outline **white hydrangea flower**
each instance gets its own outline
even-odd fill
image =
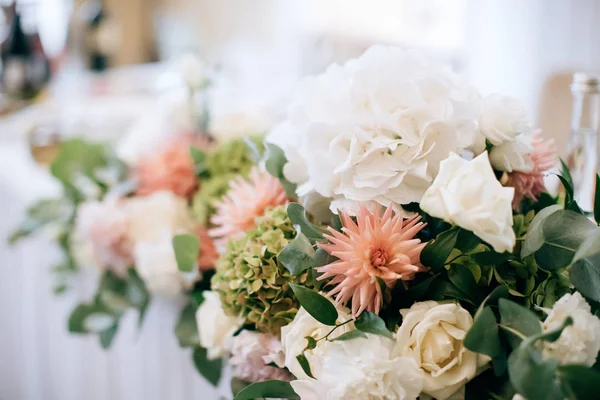
[[[519,134],[528,133],[531,131],[526,110],[524,106],[517,100],[510,97],[497,94],[493,94],[484,98],[481,102],[479,120],[479,124],[482,134],[494,145],[500,145],[503,143],[513,141]]]
[[[434,62],[418,54],[391,47],[375,46],[360,57],[341,66],[332,64],[323,75],[306,78],[298,86],[289,109],[287,120],[270,134],[268,140],[282,147],[288,160],[284,170],[285,177],[298,185],[297,194],[302,197],[314,192],[332,200],[375,201],[388,207],[389,203],[403,204],[419,201],[437,174],[440,164],[450,153],[473,147],[480,148],[484,140],[477,129],[478,95],[472,87],[466,84],[446,66]]]
[[[557,301],[549,313],[543,324],[544,331],[558,328],[569,315],[573,320],[573,325],[566,327],[557,341],[553,342],[543,342],[543,357],[558,360],[562,365],[573,364],[592,366],[596,361],[600,346],[600,319],[591,313],[591,308],[579,292],[571,294],[566,294]]]
[[[492,166],[497,170],[502,171],[511,172],[515,171],[528,173],[532,171],[534,167],[533,161],[530,155],[534,150],[532,143],[532,136],[525,134],[520,134],[512,141],[506,142],[500,145],[492,147],[489,154],[489,158]]]
[[[303,400],[350,400],[379,399],[412,400],[417,399],[423,388],[423,373],[414,360],[410,357],[392,356],[394,341],[381,336],[369,335],[367,338],[361,338],[338,342],[330,342],[327,346],[327,350],[322,359],[321,370],[314,376],[318,379],[301,379],[290,382],[294,390]]]

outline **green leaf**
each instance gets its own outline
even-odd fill
[[[175,334],[178,340],[179,344],[181,348],[199,346],[200,344],[199,337],[195,315],[197,309],[189,302],[181,311],[179,319],[175,328]]]
[[[296,185],[288,181],[285,177],[283,172],[284,166],[288,162],[282,149],[271,143],[265,143],[265,168],[270,174],[276,178],[278,178],[285,190],[289,198],[296,198]]]
[[[235,377],[234,376],[231,380],[231,385],[230,383],[232,394],[235,396],[242,390],[251,384],[251,383]]]
[[[179,270],[183,272],[193,272],[196,268],[197,261],[200,248],[199,240],[197,236],[190,234],[181,234],[173,236],[172,243]]]
[[[507,252],[503,253],[497,253],[493,251],[483,251],[485,252],[475,253],[470,256],[473,261],[480,265],[495,265],[502,264],[514,258],[512,254]]]
[[[298,203],[290,203],[287,207],[287,212],[291,222],[295,225],[299,225],[301,229],[303,234],[307,237],[311,244],[324,240],[323,234],[328,232],[327,230],[311,223],[307,218],[306,212],[303,206]]]
[[[15,232],[11,234],[8,240],[11,245],[16,243],[17,241],[34,233],[40,229],[52,223],[67,223],[73,212],[73,206],[68,202],[63,199],[45,199],[37,202],[28,208],[25,218]]]
[[[298,400],[300,398],[294,391],[290,383],[285,381],[273,380],[268,380],[270,381],[257,382],[250,385],[243,389],[235,396],[233,400],[251,400],[267,398],[278,398],[292,400]]]
[[[257,143],[251,137],[245,136],[243,139],[248,149],[248,151],[252,160],[256,165],[260,164],[261,161],[263,157],[262,151],[259,147]]]
[[[428,294],[433,300],[456,299],[461,300],[469,303],[474,304],[474,302],[470,295],[466,293],[454,284],[445,280],[438,280],[433,283],[429,291],[428,290]]]
[[[597,224],[600,225],[600,175],[596,174],[596,181],[594,203],[594,217]]]
[[[474,301],[478,299],[479,295],[479,290],[477,284],[473,275],[469,269],[459,264],[452,264],[448,272],[448,277],[454,286],[464,293],[468,298]]]
[[[545,208],[535,215],[529,226],[527,235],[523,244],[521,251],[521,258],[524,258],[532,254],[542,247],[544,243],[544,236],[542,226],[545,220],[553,214],[562,209],[561,205],[553,205]]]
[[[542,228],[544,240],[543,245],[535,252],[535,259],[539,266],[547,270],[552,270],[568,266],[572,261],[575,253],[586,238],[594,231],[598,229],[596,225],[589,220],[584,216],[575,212],[567,210],[560,210],[548,217],[542,224]]]
[[[150,302],[150,295],[143,280],[139,276],[134,268],[129,268],[127,272],[127,286],[125,290],[125,295],[127,299],[132,305],[139,310],[138,326],[141,326],[143,322],[147,308]]]
[[[534,349],[520,346],[512,352],[508,359],[508,368],[510,380],[515,389],[529,400],[562,400],[565,398],[560,383],[555,377],[557,370],[558,362],[554,360],[544,360],[538,352]]]
[[[426,266],[431,267],[434,272],[439,271],[444,265],[449,255],[456,245],[460,230],[454,228],[447,231],[440,233],[435,240],[429,242],[422,251],[420,257],[421,263]]]
[[[295,238],[285,246],[279,255],[278,258],[281,263],[288,270],[292,276],[296,276],[309,269],[314,268],[314,261],[315,251],[310,242],[301,230],[300,225],[293,225],[297,233]]]
[[[393,335],[387,328],[384,321],[377,315],[368,311],[364,311],[358,318],[355,322],[355,326],[357,330],[364,332],[383,336],[392,339]]]
[[[295,357],[300,365],[305,373],[305,374],[311,378],[315,379],[311,371],[309,362],[308,361],[304,354],[299,354]]]
[[[331,326],[335,326],[338,316],[335,306],[327,299],[314,291],[293,283],[289,283],[292,289],[301,306],[314,318],[325,325]]]
[[[111,345],[114,338],[117,332],[118,328],[118,323],[99,333],[99,337],[101,346],[104,349],[108,349]]]
[[[572,283],[579,292],[589,299],[596,301],[600,301],[600,229],[597,229],[583,242],[577,251],[573,259],[573,263],[569,268],[569,275]]]
[[[311,272],[314,284],[316,289],[320,291],[325,282],[322,280],[318,280],[318,278],[321,274],[317,272],[316,268],[318,268],[322,266],[327,265],[337,260],[337,258],[330,255],[323,249],[320,248],[316,250],[314,260],[314,267]]]
[[[439,274],[429,277],[421,282],[417,284],[410,286],[407,292],[411,299],[418,301],[424,300],[424,299],[427,294],[429,289],[434,282],[439,276]]]
[[[541,323],[536,314],[526,308],[506,299],[501,298],[498,303],[501,320],[501,325],[521,333],[525,337],[536,335],[541,333]],[[517,348],[521,341],[522,340],[518,336],[506,329],[507,337],[513,348]]]
[[[87,304],[79,304],[71,313],[68,320],[68,328],[69,332],[74,333],[88,333],[88,332],[84,325],[84,321],[87,316],[93,311],[93,307]]]
[[[221,376],[222,368],[222,361],[220,358],[215,360],[209,360],[207,357],[207,350],[201,347],[195,347],[193,353],[193,361],[196,368],[204,378],[208,380],[213,386],[217,386],[219,382]]]
[[[573,393],[577,399],[592,399],[597,397],[600,392],[600,372],[594,369],[579,365],[566,365],[558,368],[558,374],[566,393]]]
[[[305,338],[307,341],[307,345],[305,349],[306,350],[310,350],[315,349],[317,345],[317,341],[311,336],[306,336]]]
[[[501,345],[496,318],[490,306],[486,306],[475,318],[472,326],[465,337],[464,344],[465,347],[470,350],[477,353],[485,354],[493,358],[499,355],[501,351]]]
[[[339,336],[334,338],[333,340],[336,341],[345,341],[360,338],[366,338],[367,336],[364,332],[357,330],[351,330],[353,331],[346,332]]]
[[[463,253],[467,253],[473,250],[481,243],[481,239],[474,234],[470,231],[461,228],[459,231],[457,241],[455,247]]]
[[[106,148],[103,144],[89,143],[80,139],[75,139],[66,141],[61,144],[59,153],[50,168],[51,174],[67,186],[72,186],[78,176],[85,176],[96,182],[95,171],[109,165],[109,159]]]
[[[206,153],[199,149],[195,147],[190,147],[189,151],[194,164],[194,169],[197,176],[200,176],[207,173],[206,157]]]

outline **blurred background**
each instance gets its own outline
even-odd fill
[[[78,298],[86,296],[86,289],[59,298],[52,295],[49,267],[57,253],[43,236],[9,248],[4,239],[20,219],[28,203],[58,190],[44,166],[56,143],[65,137],[80,136],[95,140],[118,141],[130,134],[150,140],[169,132],[178,121],[181,57],[191,52],[199,56],[211,70],[210,102],[213,116],[212,129],[233,135],[237,132],[266,130],[285,113],[286,100],[295,82],[303,76],[323,71],[331,62],[341,62],[361,54],[370,44],[381,43],[424,49],[468,76],[484,95],[496,91],[521,99],[535,123],[564,150],[569,135],[572,99],[569,87],[574,72],[600,73],[600,2],[593,0],[324,0],[218,0],[1,0],[0,23],[0,400],[41,399],[214,399],[225,389],[211,389],[194,370],[187,353],[179,349],[172,331],[178,306],[165,301],[154,301],[142,331],[138,332],[133,316],[124,323],[110,352],[103,352],[96,341],[67,334],[66,317]]]

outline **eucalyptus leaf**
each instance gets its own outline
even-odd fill
[[[496,318],[495,314],[489,306],[486,306],[475,318],[472,327],[468,332],[464,340],[464,346],[468,349],[476,353],[485,354],[493,358],[499,355],[501,351],[501,345]]]
[[[392,333],[388,330],[384,321],[377,315],[368,311],[363,311],[363,313],[356,319],[355,324],[356,329],[365,333],[369,333],[378,335],[386,337],[392,340],[393,336]]]
[[[147,308],[150,302],[150,295],[143,280],[139,276],[134,268],[129,268],[127,272],[127,285],[125,292],[127,299],[132,305],[139,310],[138,326],[141,326],[143,322]]]
[[[78,176],[84,176],[89,178],[95,182],[95,170],[109,166],[109,159],[106,146],[100,144],[87,142],[81,139],[72,139],[61,143],[59,152],[52,164],[50,168],[51,174],[65,185],[72,185]]]
[[[307,218],[306,212],[304,208],[301,204],[297,203],[290,203],[287,207],[287,212],[289,217],[292,224],[300,226],[302,232],[307,238],[311,244],[324,240],[323,235],[327,230],[311,223]]]
[[[353,331],[346,332],[341,335],[334,338],[333,340],[336,341],[345,341],[360,338],[366,338],[367,336],[364,332],[357,330],[351,330]]]
[[[178,267],[181,272],[192,272],[196,269],[198,255],[200,250],[200,243],[197,236],[190,234],[181,234],[173,236],[172,243]]]
[[[574,256],[572,265],[569,268],[569,275],[572,283],[579,292],[589,299],[600,302],[600,228],[598,228],[587,238],[583,242]]]
[[[284,166],[288,162],[282,149],[271,143],[265,143],[265,168],[270,174],[276,178],[278,178],[285,190],[289,198],[296,198],[296,185],[288,181],[285,177],[283,172]]]
[[[510,380],[515,389],[529,400],[564,400],[566,396],[559,381],[555,378],[558,366],[558,362],[554,360],[544,360],[536,350],[529,347],[519,347],[511,353],[508,359],[508,368]]]
[[[295,238],[285,246],[277,258],[285,268],[289,271],[292,276],[296,276],[307,270],[314,268],[315,262],[314,263],[315,251],[310,242],[303,233],[299,225],[293,225],[297,232]]]
[[[199,149],[195,147],[190,147],[189,151],[191,157],[194,164],[194,169],[197,176],[201,176],[207,172],[206,157],[206,153]]]
[[[238,392],[235,396],[233,400],[251,400],[269,398],[278,398],[290,400],[299,400],[300,398],[294,391],[290,383],[286,381],[272,380],[253,383]]]
[[[98,334],[101,346],[104,349],[108,349],[111,345],[116,334],[118,330],[118,323],[115,323],[115,324],[108,328],[104,330]]]
[[[338,316],[335,306],[327,299],[316,292],[305,287],[292,283],[289,284],[292,289],[301,306],[314,318],[325,325],[331,326],[335,326]]]
[[[209,360],[207,357],[207,350],[201,347],[195,347],[192,356],[194,364],[196,368],[204,378],[208,380],[215,388],[218,384],[221,376],[222,368],[222,359]]]
[[[243,139],[248,149],[249,154],[253,162],[258,165],[261,161],[263,157],[262,151],[259,147],[255,140],[254,141],[251,137],[245,136]]]
[[[558,374],[562,383],[566,393],[573,394],[578,399],[592,399],[597,397],[600,393],[600,371],[580,365],[567,365],[559,367]]]
[[[535,215],[529,226],[527,235],[523,244],[521,251],[521,258],[524,258],[536,252],[544,243],[544,236],[542,226],[545,220],[553,214],[562,209],[561,205],[553,205],[545,208]]]
[[[316,289],[320,291],[323,285],[324,285],[324,281],[318,279],[321,274],[317,272],[316,268],[327,265],[337,260],[337,258],[332,256],[323,249],[320,248],[316,250],[314,260],[314,267],[311,271],[312,278]]]
[[[9,244],[15,244],[17,241],[34,233],[40,229],[50,224],[57,223],[67,223],[73,212],[73,205],[63,199],[43,199],[28,208],[26,214],[25,218],[15,232],[12,233],[9,238]]]
[[[195,316],[196,312],[196,308],[189,302],[182,310],[180,314],[179,319],[175,328],[175,334],[178,340],[179,344],[182,348],[200,346],[199,335]]]
[[[500,298],[498,302],[501,319],[501,325],[509,328],[520,333],[525,337],[536,335],[541,333],[541,322],[535,313],[526,308],[519,305],[509,300]],[[515,348],[519,346],[521,342],[521,338],[520,338],[509,330],[505,330],[508,339],[512,347]]]
[[[421,263],[427,267],[431,267],[434,272],[441,270],[445,264],[448,257],[456,245],[460,230],[455,228],[450,229],[450,230],[440,233],[435,240],[429,241],[422,251],[420,257]]]

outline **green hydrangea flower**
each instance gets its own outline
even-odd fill
[[[206,177],[202,180],[200,189],[195,196],[193,200],[193,211],[195,216],[199,223],[206,224],[215,211],[215,205],[229,189],[229,181],[240,175],[247,177],[251,168],[254,164],[249,149],[243,139],[233,140],[219,143],[214,150],[206,154],[205,167],[205,173]],[[252,140],[258,147],[262,146],[262,136],[252,138]]]
[[[284,207],[280,206],[268,210],[265,215],[256,219],[256,226],[244,236],[236,240],[230,240],[224,253],[216,263],[216,272],[212,279],[212,289],[219,293],[224,310],[228,315],[241,316],[249,323],[255,324],[260,331],[278,334],[281,327],[292,321],[299,308],[299,304],[288,283],[299,283],[313,287],[307,271],[298,276],[293,276],[279,263],[278,256],[285,246],[294,239],[296,233]]]

